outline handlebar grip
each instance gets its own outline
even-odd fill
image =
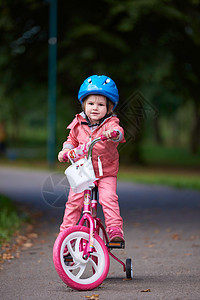
[[[118,136],[119,133],[117,131],[113,131],[111,134],[111,138],[119,137]],[[101,135],[101,141],[105,141],[109,139],[103,135]]]
[[[69,151],[65,153],[64,152],[63,159],[65,162],[68,162],[69,158],[68,157],[68,153]]]

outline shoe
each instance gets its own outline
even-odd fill
[[[119,227],[115,226],[116,227],[110,227],[108,231],[108,234],[110,242],[125,242],[123,232]]]

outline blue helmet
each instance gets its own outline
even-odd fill
[[[91,94],[97,94],[102,95],[106,97],[111,101],[112,101],[114,105],[113,110],[117,106],[119,99],[118,89],[117,88],[115,83],[112,79],[107,76],[103,75],[97,76],[99,75],[93,75],[84,80],[84,81],[79,90],[78,97],[79,100],[81,104],[82,104],[85,97]]]

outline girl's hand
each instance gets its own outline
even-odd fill
[[[103,132],[103,135],[109,139],[115,140],[119,139],[117,138],[119,137],[111,138],[111,134],[114,130],[113,129],[109,129],[109,130]],[[117,133],[119,134],[118,131]]]
[[[58,153],[58,160],[61,162],[65,162],[67,161],[63,159],[64,154],[69,151],[72,150],[67,148],[63,150]]]

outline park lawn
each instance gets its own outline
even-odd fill
[[[118,180],[140,183],[159,185],[165,185],[177,188],[184,188],[195,189],[200,190],[200,179],[199,172],[195,170],[179,169],[168,169],[166,170],[157,168],[139,167],[126,167],[122,166],[119,171],[118,176]]]
[[[141,183],[171,186],[177,188],[187,188],[200,190],[200,153],[193,155],[190,153],[188,149],[179,147],[166,147],[147,143],[141,147],[141,151],[142,157],[144,161],[144,166],[124,165],[120,166],[120,170],[118,176],[119,181],[120,180]]]
[[[10,199],[2,195],[0,195],[0,247],[4,242],[8,242],[11,238],[15,231],[19,229],[22,222],[22,218],[20,216],[17,210],[13,204],[12,203]]]
[[[200,190],[200,153],[192,155],[187,148],[166,147],[146,143],[146,144],[142,146],[141,151],[142,156],[145,165],[140,167],[127,162],[128,163],[120,163],[120,170],[118,176],[119,181],[120,180],[141,183],[162,185],[166,185],[178,188],[188,188]],[[12,160],[5,158],[0,158],[0,165],[10,167],[22,168],[40,170],[49,170],[47,161],[46,159],[30,157],[29,159],[20,157]],[[55,157],[55,167],[52,171],[64,173],[64,170],[71,164],[60,164]],[[120,161],[123,161],[123,152],[120,156]]]

